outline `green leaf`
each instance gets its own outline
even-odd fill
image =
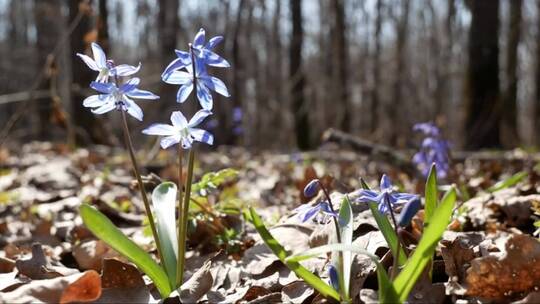
[[[394,287],[400,301],[405,302],[410,292],[426,266],[432,258],[437,244],[448,225],[451,219],[452,214],[456,198],[456,190],[453,186],[444,196],[441,202],[434,212],[429,226],[427,226],[417,247],[402,271],[396,278],[394,282]]]
[[[207,173],[203,176],[199,182],[193,184],[191,190],[194,194],[205,190],[214,189],[218,187],[225,182],[235,178],[238,176],[238,171],[228,168],[215,172],[211,172]]]
[[[517,173],[502,181],[497,182],[496,184],[486,190],[487,192],[491,193],[511,187],[515,185],[521,181],[528,176],[527,172],[522,171]]]
[[[260,216],[256,212],[251,206],[250,211],[251,220],[259,234],[266,244],[281,261],[299,277],[303,279],[308,284],[318,291],[323,296],[332,298],[339,301],[340,297],[337,291],[311,272],[302,266],[297,262],[290,262],[286,261],[288,254],[280,243],[273,237],[265,226]]]
[[[163,298],[167,298],[172,290],[168,281],[167,273],[154,261],[150,255],[143,250],[127,237],[103,214],[95,208],[83,203],[80,208],[80,214],[86,227],[98,238],[105,242],[112,248],[124,256],[132,262],[147,275],[151,278]]]
[[[341,243],[348,245],[352,245],[353,239],[353,214],[349,199],[346,195],[342,201],[339,213],[339,221],[341,236]],[[348,251],[343,251],[342,256],[343,256],[342,265],[343,269],[342,270],[341,276],[343,280],[341,288],[345,291],[344,293],[346,298],[349,298],[350,280],[352,261],[352,252]]]
[[[437,176],[436,178],[437,173],[435,164],[432,164],[426,183],[425,190],[425,221],[424,219],[425,224],[429,223],[437,204]]]
[[[391,224],[387,217],[381,214],[378,210],[376,203],[367,203],[370,209],[372,214],[375,219],[379,229],[383,235],[390,248],[392,252],[393,256],[396,256],[398,246],[398,239],[394,229]],[[407,260],[407,257],[403,249],[399,246],[400,247],[398,263],[401,266],[405,264]],[[369,186],[365,182],[363,179],[361,179],[362,187],[367,190],[370,190]]]
[[[328,252],[342,251],[343,253],[347,252],[352,254],[352,252],[368,256],[376,265],[379,288],[379,299],[381,303],[395,303],[399,302],[397,295],[387,274],[384,268],[380,263],[379,258],[375,255],[358,246],[347,244],[329,244],[310,249],[300,254],[294,255],[286,259],[286,261],[293,262],[298,262],[315,257]]]
[[[171,182],[163,182],[154,189],[152,193],[152,203],[155,216],[157,233],[161,242],[161,246],[160,251],[164,259],[163,264],[169,278],[169,282],[172,284],[171,288],[175,289],[175,285],[177,266],[178,244],[176,229],[176,218],[175,216],[176,210],[175,206],[177,194],[177,186]]]

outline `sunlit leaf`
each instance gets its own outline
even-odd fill
[[[163,298],[166,298],[172,291],[169,284],[167,274],[152,258],[148,253],[143,250],[121,232],[107,217],[95,208],[83,203],[80,208],[80,214],[86,227],[98,238],[105,242],[112,248],[132,262],[152,280]]]
[[[163,182],[154,189],[152,193],[152,201],[156,222],[156,228],[158,233],[162,248],[160,248],[164,261],[164,267],[169,278],[169,283],[174,284],[176,278],[177,262],[178,246],[178,242],[176,230],[176,218],[175,216],[176,210],[175,206],[177,193],[177,186],[171,182]],[[173,289],[177,286],[171,286]]]
[[[425,224],[429,223],[437,204],[437,179],[436,177],[437,173],[435,164],[433,164],[430,169],[425,188],[425,221],[424,219]]]
[[[491,193],[511,187],[515,185],[524,179],[528,176],[527,172],[522,171],[517,173],[502,181],[497,182],[496,184],[486,190],[487,192]]]

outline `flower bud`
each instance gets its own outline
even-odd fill
[[[412,200],[405,205],[401,213],[398,221],[398,225],[402,227],[405,227],[409,225],[412,220],[412,219],[416,213],[417,213],[421,206],[421,203],[419,198]]]
[[[339,292],[339,279],[337,270],[333,265],[329,265],[328,270],[329,275],[330,283],[335,290]]]
[[[304,195],[306,198],[310,198],[316,195],[319,189],[319,181],[318,179],[314,179],[307,184],[304,189]]]

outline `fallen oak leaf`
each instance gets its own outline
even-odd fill
[[[209,291],[212,287],[213,283],[213,279],[210,268],[212,262],[209,260],[198,270],[193,274],[191,278],[184,282],[180,288],[180,299],[182,303],[195,303]]]
[[[534,238],[526,235],[514,234],[508,238],[505,246],[506,252],[500,256],[492,255],[475,259],[471,261],[471,266],[467,271],[467,275],[465,280],[467,290],[466,295],[473,296],[494,300],[506,300],[514,298],[518,294],[538,289],[540,284],[540,242]]]
[[[101,294],[101,280],[97,272],[92,270],[82,273],[72,274],[72,275],[50,279],[34,280],[12,291],[8,292],[0,293],[0,302],[5,303],[34,303],[38,302],[55,303],[87,302],[97,300]]]

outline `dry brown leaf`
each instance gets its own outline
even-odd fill
[[[298,304],[302,303],[309,297],[314,294],[314,290],[309,285],[302,281],[296,281],[287,285],[282,288],[282,294],[281,300],[286,303],[291,303]]]
[[[195,303],[202,297],[212,288],[213,282],[213,278],[210,269],[211,261],[207,261],[199,270],[194,273],[192,277],[182,284],[180,288],[180,298],[183,303]]]
[[[466,283],[467,291],[467,295],[496,300],[512,299],[516,294],[534,290],[540,288],[540,242],[536,239],[526,235],[520,235],[516,234],[509,237],[505,247],[506,251],[501,256],[493,255],[474,259],[471,263],[471,267],[467,271]]]
[[[22,274],[30,278],[35,280],[55,278],[63,275],[52,269],[52,265],[47,259],[43,250],[42,245],[37,243],[32,245],[32,252],[31,257],[23,259],[18,259],[15,263],[17,270]]]
[[[97,271],[101,271],[102,266],[102,262],[105,257],[109,257],[115,254],[114,252],[107,244],[100,240],[88,240],[80,243],[74,246],[72,253],[80,268],[80,269],[87,270],[92,269]]]
[[[97,272],[91,270],[83,273],[73,274],[65,277],[61,277],[50,279],[34,280],[10,292],[0,293],[0,302],[5,303],[34,303],[38,302],[55,303],[87,302],[96,300],[100,297],[101,291],[101,280]]]
[[[263,287],[257,286],[251,286],[246,292],[242,298],[235,303],[244,302],[248,302],[264,296],[272,293],[267,289]]]
[[[107,258],[103,260],[103,270],[101,278],[103,290],[101,296],[97,301],[99,303],[144,303],[157,302],[159,299],[154,299],[150,292],[146,286],[141,274],[138,269],[134,266],[116,259],[109,259]]]

